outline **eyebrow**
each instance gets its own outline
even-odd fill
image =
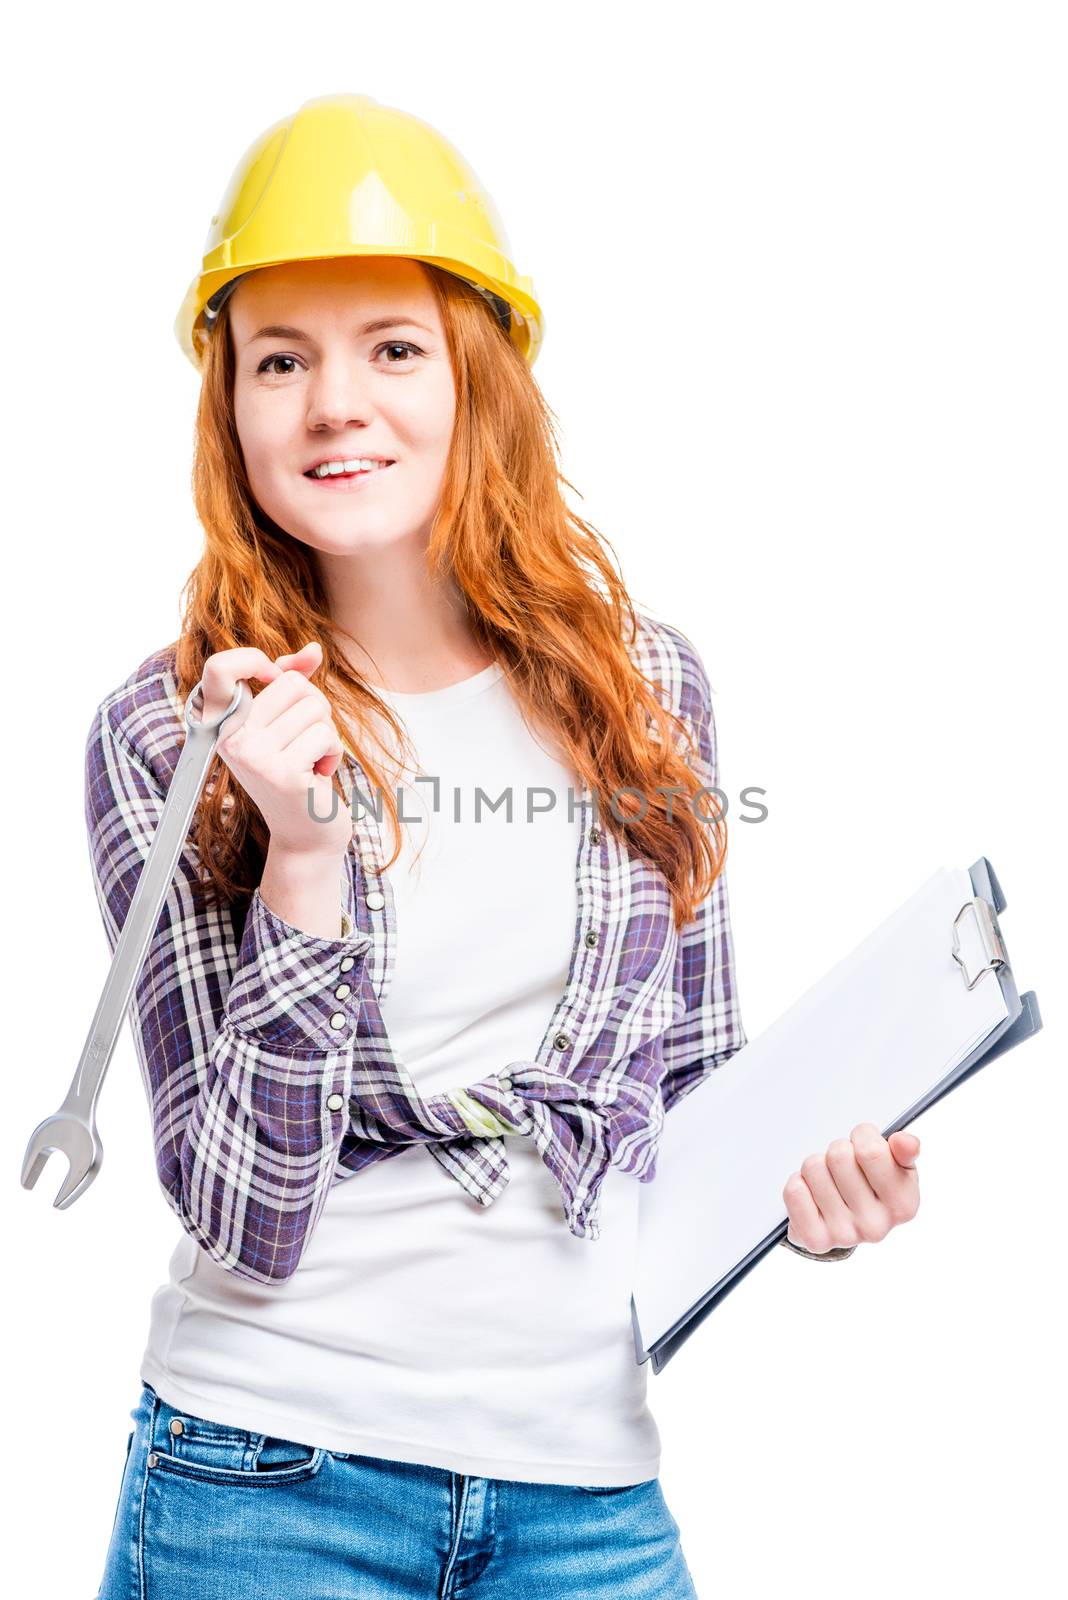
[[[422,329],[429,334],[433,334],[433,329],[411,317],[387,316],[371,320],[363,324],[357,331],[359,336],[391,328],[410,326]],[[256,332],[248,342],[250,344],[265,338],[278,338],[312,343],[311,337],[295,327],[278,324],[265,326]]]

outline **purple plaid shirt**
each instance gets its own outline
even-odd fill
[[[565,1223],[575,1235],[597,1239],[599,1186],[610,1163],[646,1182],[653,1178],[664,1112],[746,1042],[737,1002],[726,883],[722,873],[691,923],[676,932],[666,879],[595,822],[589,790],[575,866],[579,907],[569,977],[534,1057],[510,1062],[467,1088],[423,1097],[392,1051],[379,1009],[393,966],[397,930],[389,875],[367,864],[383,860],[383,804],[350,751],[338,774],[357,826],[339,875],[340,936],[331,940],[299,930],[272,913],[257,889],[239,908],[213,907],[192,895],[198,858],[187,840],[137,983],[129,1015],[152,1116],[158,1181],[182,1225],[215,1261],[243,1277],[268,1283],[293,1274],[333,1185],[417,1142],[475,1201],[489,1206],[509,1182],[503,1134],[529,1136],[560,1187]],[[153,838],[185,735],[171,649],[149,657],[97,709],[86,744],[86,816],[97,897],[113,952]],[[718,770],[709,678],[695,649],[682,634],[639,613],[640,631],[630,647],[633,660],[696,734],[702,783],[715,788]]]

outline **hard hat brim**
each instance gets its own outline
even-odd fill
[[[391,257],[424,261],[443,269],[506,301],[512,312],[513,323],[512,340],[528,364],[533,365],[544,338],[544,314],[532,294],[518,282],[505,282],[451,256],[431,256],[416,250],[381,249],[360,246],[345,251],[261,261],[251,264],[229,264],[200,273],[191,281],[174,324],[174,333],[183,351],[196,369],[200,371],[202,350],[210,332],[204,317],[205,307],[218,290],[249,272],[287,263],[291,260],[326,260],[350,258]]]

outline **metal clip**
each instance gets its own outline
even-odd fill
[[[952,955],[961,967],[968,991],[972,989],[985,972],[994,970],[1004,964],[1006,958],[990,903],[983,896],[975,896],[961,907],[953,923],[953,940]],[[958,926],[962,917],[971,910],[975,924],[986,960],[970,978],[966,960],[962,953]]]

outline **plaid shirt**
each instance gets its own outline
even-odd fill
[[[397,942],[389,875],[374,868],[384,858],[383,806],[350,750],[338,773],[357,826],[339,876],[340,936],[331,940],[296,929],[269,910],[258,889],[239,907],[214,907],[191,893],[198,861],[190,840],[184,847],[129,1008],[136,1050],[151,1110],[158,1181],[182,1225],[217,1263],[261,1283],[286,1279],[295,1271],[333,1184],[418,1142],[473,1199],[488,1207],[509,1182],[504,1134],[529,1136],[560,1187],[566,1224],[577,1235],[597,1239],[599,1186],[610,1163],[644,1181],[653,1180],[662,1118],[673,1104],[746,1043],[736,996],[726,882],[722,872],[691,923],[676,932],[667,882],[657,867],[631,855],[608,829],[596,825],[588,789],[576,863],[578,910],[569,977],[534,1058],[510,1062],[468,1087],[424,1097],[393,1054],[378,1005],[390,982]],[[86,818],[97,897],[113,952],[149,851],[185,735],[172,648],[149,657],[98,707],[86,742]],[[681,633],[641,615],[631,658],[696,735],[702,783],[715,788],[718,772],[709,680],[696,650]]]

